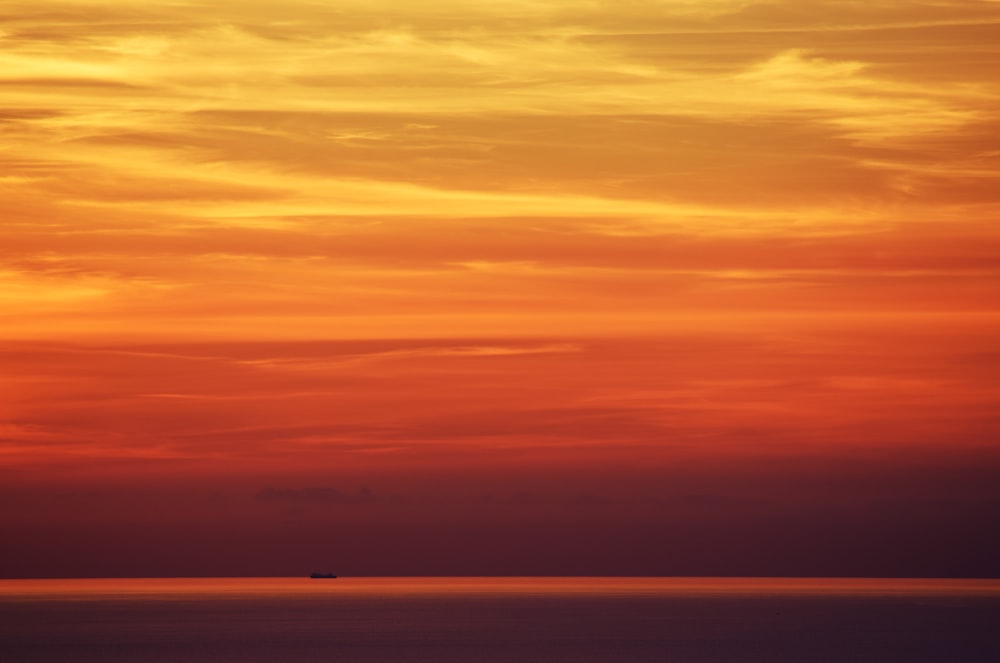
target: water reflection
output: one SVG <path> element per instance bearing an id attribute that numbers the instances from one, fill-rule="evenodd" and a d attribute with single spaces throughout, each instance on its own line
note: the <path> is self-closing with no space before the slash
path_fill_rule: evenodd
<path id="1" fill-rule="evenodd" d="M 30 599 L 69 600 L 157 599 L 188 598 L 194 595 L 204 598 L 221 598 L 283 596 L 302 598 L 335 595 L 363 596 L 480 595 L 707 596 L 817 595 L 886 596 L 896 595 L 933 596 L 1000 595 L 1000 579 L 795 578 L 533 577 L 375 577 L 320 579 L 279 577 L 275 578 L 152 578 L 0 580 L 0 600 Z"/>

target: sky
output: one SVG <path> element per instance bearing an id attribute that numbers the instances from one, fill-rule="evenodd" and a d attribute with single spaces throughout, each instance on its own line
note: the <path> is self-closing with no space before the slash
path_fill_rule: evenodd
<path id="1" fill-rule="evenodd" d="M 0 577 L 292 575 L 327 569 L 346 575 L 744 575 L 992 577 L 1000 576 L 1000 342 L 1000 3 L 996 0 L 336 0 L 5 0 L 0 11 L 0 453 Z"/>

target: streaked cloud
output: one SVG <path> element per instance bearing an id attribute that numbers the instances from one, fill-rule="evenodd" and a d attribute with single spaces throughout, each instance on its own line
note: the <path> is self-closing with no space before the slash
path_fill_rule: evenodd
<path id="1" fill-rule="evenodd" d="M 998 245 L 1000 3 L 990 1 L 704 0 L 361 1 L 157 0 L 141 4 L 89 0 L 7 1 L 0 12 L 0 339 L 0 450 L 14 503 L 68 482 L 80 491 L 118 483 L 176 481 L 251 496 L 268 484 L 286 491 L 278 502 L 311 504 L 310 488 L 384 479 L 429 513 L 477 513 L 467 495 L 543 496 L 534 502 L 562 514 L 575 502 L 624 520 L 683 523 L 734 513 L 853 513 L 881 498 L 879 476 L 898 492 L 904 514 L 941 500 L 967 475 L 969 505 L 996 499 L 981 475 L 995 473 Z M 167 498 L 156 502 L 156 519 L 178 518 L 183 512 Z M 532 508 L 511 496 L 495 513 L 526 515 Z M 848 506 L 837 483 L 843 478 L 865 486 Z M 928 469 L 944 463 L 952 474 L 938 485 Z M 788 501 L 793 494 L 813 501 L 801 512 Z M 893 474 L 901 457 L 909 463 L 905 482 Z"/>

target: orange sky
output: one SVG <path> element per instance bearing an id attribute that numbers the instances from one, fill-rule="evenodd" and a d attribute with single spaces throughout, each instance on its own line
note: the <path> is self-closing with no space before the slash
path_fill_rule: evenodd
<path id="1" fill-rule="evenodd" d="M 0 20 L 0 527 L 24 536 L 0 558 L 0 572 L 16 575 L 221 573 L 240 545 L 289 536 L 298 552 L 271 551 L 239 568 L 247 574 L 297 573 L 319 556 L 356 573 L 813 573 L 984 575 L 1000 573 L 1000 542 L 981 535 L 1000 502 L 998 395 L 1000 152 L 1000 1 L 682 0 L 315 1 L 311 0 L 6 0 Z M 104 533 L 72 563 L 49 550 L 89 533 Z M 797 540 L 803 529 L 862 542 L 845 550 Z M 201 531 L 202 548 L 177 562 L 176 539 Z M 309 532 L 313 522 L 354 534 L 351 546 Z M 120 559 L 141 521 L 149 546 Z M 372 551 L 411 545 L 409 566 Z M 494 547 L 463 550 L 470 527 Z"/>

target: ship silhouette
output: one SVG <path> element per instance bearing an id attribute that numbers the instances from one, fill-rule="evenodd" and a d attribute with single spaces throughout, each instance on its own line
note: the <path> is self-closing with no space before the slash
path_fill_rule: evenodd
<path id="1" fill-rule="evenodd" d="M 337 578 L 337 576 L 332 573 L 325 573 L 312 572 L 309 577 L 313 579 L 328 579 Z"/>

